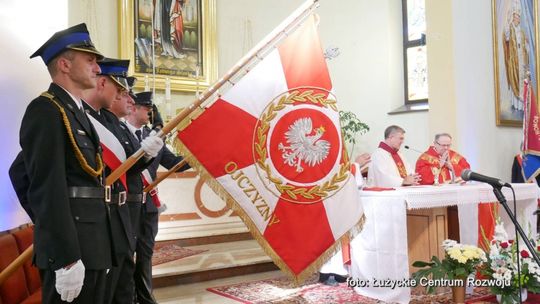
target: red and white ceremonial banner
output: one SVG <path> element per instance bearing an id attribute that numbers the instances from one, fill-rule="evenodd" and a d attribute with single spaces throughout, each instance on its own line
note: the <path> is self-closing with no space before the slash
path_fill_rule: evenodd
<path id="1" fill-rule="evenodd" d="M 112 171 L 116 170 L 122 163 L 126 161 L 126 156 L 124 148 L 114 134 L 111 132 L 97 120 L 92 116 L 87 114 L 87 116 L 93 125 L 98 134 L 103 152 L 103 160 L 107 167 Z M 126 179 L 126 175 L 124 172 L 119 179 L 122 183 L 127 191 L 128 191 Z"/>
<path id="2" fill-rule="evenodd" d="M 523 100 L 525 101 L 525 105 L 523 127 L 524 134 L 523 137 L 523 146 L 522 171 L 525 181 L 534 183 L 536 178 L 540 173 L 540 125 L 539 127 L 540 116 L 538 110 L 538 106 L 536 98 L 535 88 L 527 78 L 524 82 L 524 87 Z"/>
<path id="3" fill-rule="evenodd" d="M 309 16 L 303 24 L 230 89 L 178 134 L 188 160 L 203 175 L 209 176 L 209 185 L 217 192 L 226 198 L 229 204 L 242 218 L 256 239 L 282 270 L 297 280 L 301 281 L 317 270 L 339 247 L 339 239 L 357 231 L 362 220 L 363 210 L 357 198 L 356 183 L 349 170 L 350 166 L 342 139 L 336 100 L 332 93 L 332 86 L 313 16 Z"/>

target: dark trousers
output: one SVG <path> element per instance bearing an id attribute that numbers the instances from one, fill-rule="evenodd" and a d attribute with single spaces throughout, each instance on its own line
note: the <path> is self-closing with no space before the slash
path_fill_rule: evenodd
<path id="1" fill-rule="evenodd" d="M 134 288 L 133 277 L 135 269 L 135 265 L 132 252 L 121 256 L 117 256 L 118 266 L 112 268 L 107 275 L 106 282 L 106 289 L 105 298 L 107 299 L 107 303 L 121 303 L 132 304 L 134 297 Z"/>
<path id="2" fill-rule="evenodd" d="M 136 289 L 136 296 L 138 304 L 153 304 L 157 303 L 152 293 L 152 259 L 154 246 L 158 228 L 158 222 L 159 214 L 156 212 L 147 212 L 144 205 L 140 223 L 141 227 L 140 234 L 137 243 L 137 247 L 136 268 L 134 276 L 134 280 Z"/>
<path id="3" fill-rule="evenodd" d="M 86 270 L 82 289 L 78 297 L 71 303 L 78 304 L 86 304 L 105 303 L 106 270 Z M 46 304 L 53 303 L 68 303 L 61 300 L 60 294 L 56 290 L 55 283 L 56 285 L 56 275 L 54 270 L 46 270 L 40 269 L 40 274 L 42 285 L 42 303 Z"/>

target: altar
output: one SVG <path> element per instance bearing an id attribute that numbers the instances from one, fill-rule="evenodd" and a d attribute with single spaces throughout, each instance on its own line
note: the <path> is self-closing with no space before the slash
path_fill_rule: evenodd
<path id="1" fill-rule="evenodd" d="M 482 182 L 460 185 L 426 186 L 401 187 L 394 190 L 378 191 L 360 191 L 360 200 L 363 206 L 366 219 L 362 232 L 351 241 L 351 277 L 358 285 L 354 290 L 362 295 L 390 302 L 408 303 L 410 299 L 410 287 L 393 288 L 373 286 L 374 280 L 388 280 L 406 282 L 410 277 L 411 270 L 409 254 L 427 256 L 426 261 L 433 255 L 440 255 L 440 244 L 447 237 L 445 207 L 454 205 L 458 205 L 461 243 L 477 245 L 478 239 L 478 204 L 497 201 L 490 186 Z M 536 184 L 512 184 L 516 194 L 517 212 L 518 219 L 527 235 L 536 236 L 536 216 L 532 214 L 536 209 L 540 190 Z M 509 235 L 514 235 L 514 227 L 501 205 L 499 214 Z M 504 187 L 503 193 L 513 211 L 513 197 L 510 189 Z M 415 214 L 424 217 L 425 229 L 413 224 Z M 408 239 L 408 226 L 414 228 L 415 239 Z"/>

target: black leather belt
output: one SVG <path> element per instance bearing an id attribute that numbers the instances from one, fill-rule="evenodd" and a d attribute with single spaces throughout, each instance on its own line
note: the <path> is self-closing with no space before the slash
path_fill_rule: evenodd
<path id="1" fill-rule="evenodd" d="M 128 193 L 127 196 L 127 202 L 143 202 L 144 195 L 142 194 L 134 194 Z"/>
<path id="2" fill-rule="evenodd" d="M 101 187 L 68 187 L 68 197 L 71 198 L 85 198 L 104 199 L 105 197 L 105 188 Z"/>
<path id="3" fill-rule="evenodd" d="M 110 187 L 68 187 L 68 197 L 73 198 L 85 198 L 104 199 L 105 202 L 109 204 L 118 204 L 119 206 L 124 205 L 126 201 L 128 196 L 127 196 L 125 191 L 118 193 L 110 193 Z"/>
<path id="4" fill-rule="evenodd" d="M 119 193 L 115 193 L 111 194 L 110 201 L 106 203 L 111 204 L 116 204 L 120 206 L 121 206 L 126 203 L 126 198 L 127 196 L 125 191 L 123 191 Z"/>

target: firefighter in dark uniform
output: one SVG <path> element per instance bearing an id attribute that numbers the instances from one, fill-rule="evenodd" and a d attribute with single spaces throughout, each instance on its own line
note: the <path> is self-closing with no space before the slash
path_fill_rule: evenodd
<path id="1" fill-rule="evenodd" d="M 96 76 L 101 71 L 96 61 L 103 57 L 93 46 L 85 24 L 80 24 L 56 33 L 30 57 L 41 56 L 52 78 L 52 83 L 48 89 L 29 104 L 23 117 L 20 132 L 21 155 L 11 167 L 10 176 L 18 193 L 24 193 L 22 204 L 27 204 L 32 213 L 34 222 L 34 264 L 39 268 L 42 284 L 42 303 L 72 302 L 77 303 L 104 303 L 106 271 L 111 268 L 113 259 L 107 207 L 105 203 L 105 188 L 103 184 L 103 165 L 98 135 L 82 109 L 82 91 L 96 87 Z"/>
<path id="2" fill-rule="evenodd" d="M 136 232 L 133 227 L 129 208 L 126 203 L 127 195 L 125 180 L 119 179 L 111 185 L 111 196 L 108 202 L 111 212 L 111 228 L 115 242 L 114 247 L 118 265 L 107 275 L 107 286 L 106 291 L 108 302 L 123 303 L 131 303 L 134 295 L 134 284 L 131 276 L 133 272 L 133 258 L 136 246 Z M 122 96 L 129 88 L 126 77 L 129 64 L 129 60 L 123 60 L 106 58 L 99 62 L 101 73 L 98 77 L 96 89 L 85 91 L 84 107 L 86 112 L 94 118 L 93 122 L 95 127 L 101 130 L 105 129 L 109 130 L 100 138 L 111 137 L 102 144 L 116 144 L 122 151 L 126 157 L 130 157 L 131 149 L 126 150 L 126 145 L 122 143 L 122 133 L 116 134 L 117 130 L 109 121 L 115 115 L 107 110 L 116 102 L 121 102 Z M 111 167 L 116 168 L 119 164 L 105 158 L 106 169 L 106 175 L 111 174 Z M 148 167 L 149 162 L 143 158 L 132 167 L 132 169 Z M 121 157 L 115 154 L 114 158 L 117 162 Z M 115 151 L 114 147 L 107 147 L 108 151 Z"/>
<path id="3" fill-rule="evenodd" d="M 115 101 L 110 108 L 102 112 L 112 132 L 118 139 L 122 145 L 128 157 L 135 153 L 140 147 L 145 151 L 145 155 L 139 162 L 126 172 L 127 189 L 126 200 L 126 204 L 129 210 L 133 234 L 130 240 L 130 248 L 135 248 L 140 228 L 139 222 L 143 200 L 143 183 L 141 173 L 151 162 L 152 158 L 156 156 L 163 146 L 163 140 L 156 136 L 149 137 L 140 143 L 131 133 L 128 129 L 123 119 L 132 109 L 134 101 L 127 90 L 123 90 L 120 99 Z M 129 281 L 133 282 L 133 276 L 135 269 L 135 264 L 132 251 L 130 255 L 125 257 L 118 267 L 113 268 L 108 275 L 108 292 L 109 300 L 113 303 L 132 303 L 134 290 L 132 283 L 130 287 L 131 297 L 126 297 L 128 289 L 121 286 Z"/>
<path id="4" fill-rule="evenodd" d="M 158 207 L 160 204 L 157 196 L 157 192 L 154 190 L 149 192 L 146 197 L 146 203 L 143 207 L 141 219 L 141 232 L 137 244 L 136 268 L 135 275 L 136 296 L 138 304 L 157 303 L 152 294 L 152 265 L 151 263 L 155 241 L 158 230 L 158 220 L 159 216 Z M 160 117 L 159 113 L 152 101 L 152 92 L 142 92 L 136 94 L 134 110 L 130 112 L 127 118 L 127 125 L 132 133 L 142 141 L 151 134 L 152 130 L 148 127 L 149 117 Z M 176 155 L 164 146 L 147 169 L 152 179 L 156 179 L 157 169 L 161 165 L 169 170 L 184 159 Z M 179 169 L 178 172 L 190 169 L 187 164 Z M 159 119 L 157 122 L 162 128 L 163 122 Z M 152 123 L 153 127 L 157 124 Z"/>

